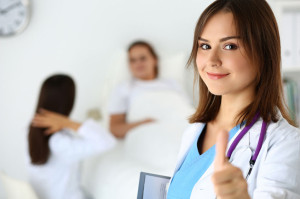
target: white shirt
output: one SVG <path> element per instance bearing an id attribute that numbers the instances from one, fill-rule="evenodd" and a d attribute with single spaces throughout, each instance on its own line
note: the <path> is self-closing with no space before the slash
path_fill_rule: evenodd
<path id="1" fill-rule="evenodd" d="M 116 141 L 113 136 L 99 125 L 99 124 L 92 120 L 88 120 L 82 124 L 77 133 L 74 132 L 68 129 L 65 129 L 52 135 L 49 141 L 49 145 L 51 153 L 47 162 L 43 165 L 29 165 L 29 174 L 30 182 L 40 199 L 82 199 L 86 198 L 83 193 L 80 186 L 80 170 L 79 168 L 81 160 L 91 155 L 105 151 L 113 147 Z"/>
<path id="2" fill-rule="evenodd" d="M 132 80 L 122 83 L 119 85 L 117 87 L 113 92 L 110 99 L 109 104 L 109 110 L 108 110 L 110 114 L 120 114 L 127 113 L 130 108 L 131 104 L 137 96 L 149 91 L 159 91 L 170 90 L 174 91 L 183 96 L 187 99 L 186 95 L 181 88 L 177 82 L 171 80 L 159 79 L 150 80 L 146 81 L 144 80 L 132 79 Z"/>
<path id="3" fill-rule="evenodd" d="M 248 193 L 252 199 L 300 199 L 300 130 L 290 125 L 282 116 L 279 121 L 276 123 L 271 122 L 268 126 L 265 139 L 250 176 L 247 180 L 248 186 Z M 262 123 L 262 118 L 254 124 L 254 125 L 241 140 L 234 151 L 229 161 L 234 165 L 238 167 L 242 170 L 244 177 L 246 176 L 250 168 L 249 161 L 251 157 L 254 153 L 258 142 Z M 191 194 L 191 199 L 205 198 L 206 199 L 214 199 L 216 197 L 211 179 L 214 170 L 213 168 L 214 162 L 211 165 L 195 185 Z M 193 123 L 184 133 L 179 153 L 177 165 L 175 171 L 176 172 L 185 158 L 193 142 L 199 135 L 204 126 L 204 123 Z M 233 141 L 241 130 L 240 129 L 228 144 L 228 149 Z"/>

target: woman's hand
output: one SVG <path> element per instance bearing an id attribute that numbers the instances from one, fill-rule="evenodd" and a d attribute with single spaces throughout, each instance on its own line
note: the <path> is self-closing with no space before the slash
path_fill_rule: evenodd
<path id="1" fill-rule="evenodd" d="M 142 124 L 152 123 L 156 121 L 155 120 L 150 118 L 149 119 L 145 119 L 141 121 L 141 125 Z"/>
<path id="2" fill-rule="evenodd" d="M 32 125 L 33 127 L 42 128 L 47 128 L 45 132 L 46 135 L 49 135 L 61 130 L 61 129 L 66 128 L 70 128 L 76 131 L 80 126 L 80 124 L 72 121 L 67 117 L 61 114 L 60 114 L 43 109 L 41 109 L 34 117 L 32 121 Z"/>
<path id="3" fill-rule="evenodd" d="M 214 172 L 212 177 L 212 181 L 214 185 L 214 189 L 218 199 L 250 199 L 247 187 L 247 183 L 243 176 L 242 171 L 238 168 L 229 163 L 227 158 L 225 155 L 227 146 L 228 138 L 228 134 L 225 130 L 219 133 L 217 140 L 216 147 L 215 167 Z"/>
<path id="4" fill-rule="evenodd" d="M 110 116 L 110 130 L 113 135 L 118 138 L 124 138 L 128 132 L 130 130 L 138 126 L 149 123 L 156 121 L 152 119 L 143 119 L 145 120 L 129 123 L 127 123 L 126 118 L 126 114 L 114 114 Z"/>

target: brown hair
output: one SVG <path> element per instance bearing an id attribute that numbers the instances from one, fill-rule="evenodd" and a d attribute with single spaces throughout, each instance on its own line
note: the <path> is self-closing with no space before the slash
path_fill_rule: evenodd
<path id="1" fill-rule="evenodd" d="M 75 84 L 71 77 L 64 75 L 58 74 L 60 75 L 54 75 L 46 79 L 42 85 L 40 93 L 37 107 L 36 114 L 40 108 L 42 108 L 58 113 L 62 114 L 68 117 L 73 107 L 75 96 Z M 49 139 L 52 135 L 45 135 L 44 132 L 47 129 L 41 128 L 37 128 L 30 126 L 28 137 L 29 145 L 29 152 L 32 164 L 42 164 L 46 163 L 48 159 L 50 154 L 49 143 Z"/>
<path id="2" fill-rule="evenodd" d="M 272 121 L 277 122 L 279 118 L 278 109 L 284 118 L 291 124 L 294 125 L 288 114 L 287 107 L 284 101 L 280 67 L 281 59 L 281 54 L 280 39 L 277 22 L 271 8 L 265 0 L 216 0 L 208 7 L 204 11 L 201 15 L 197 23 L 194 34 L 193 46 L 190 57 L 188 61 L 188 65 L 194 64 L 194 84 L 199 81 L 199 103 L 196 111 L 189 119 L 190 123 L 201 122 L 206 123 L 213 120 L 218 114 L 221 102 L 221 96 L 214 95 L 210 93 L 207 87 L 199 75 L 196 64 L 196 60 L 198 48 L 198 38 L 202 33 L 206 23 L 212 16 L 219 12 L 229 12 L 233 15 L 238 34 L 241 38 L 249 57 L 256 66 L 258 70 L 256 85 L 256 96 L 253 102 L 243 109 L 237 117 L 237 124 L 246 121 L 248 125 L 258 111 L 264 121 L 268 122 Z"/>
<path id="3" fill-rule="evenodd" d="M 137 46 L 142 46 L 147 48 L 152 56 L 158 61 L 158 57 L 157 54 L 154 49 L 148 42 L 140 40 L 139 40 L 137 41 L 136 41 L 130 44 L 127 50 L 127 52 L 130 52 L 131 49 Z M 157 64 L 155 67 L 155 74 L 157 78 L 159 74 L 159 69 Z"/>

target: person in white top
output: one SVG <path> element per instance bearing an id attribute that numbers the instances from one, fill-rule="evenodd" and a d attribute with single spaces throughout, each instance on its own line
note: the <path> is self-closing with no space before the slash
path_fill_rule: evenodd
<path id="1" fill-rule="evenodd" d="M 82 124 L 69 120 L 68 117 L 73 107 L 75 96 L 75 85 L 72 79 L 68 76 L 59 74 L 60 75 L 54 75 L 46 79 L 42 86 L 37 107 L 36 114 L 31 124 L 28 136 L 30 161 L 29 168 L 29 174 L 30 182 L 40 199 L 64 199 L 68 198 L 75 199 L 84 199 L 88 198 L 80 186 L 80 161 L 92 155 L 100 153 L 109 150 L 115 145 L 116 141 L 114 137 L 97 123 L 92 120 L 88 120 Z"/>
<path id="2" fill-rule="evenodd" d="M 176 82 L 176 81 L 158 78 L 159 71 L 158 62 L 158 57 L 152 46 L 148 43 L 144 41 L 136 41 L 129 46 L 128 51 L 129 67 L 132 77 L 132 79 L 126 82 L 122 82 L 112 93 L 109 103 L 110 125 L 110 131 L 118 138 L 124 138 L 129 130 L 136 127 L 153 121 L 153 119 L 151 118 L 144 119 L 140 121 L 129 123 L 126 119 L 127 112 L 130 108 L 131 104 L 137 96 L 149 91 L 154 90 L 171 90 L 176 92 L 180 95 L 187 99 L 186 95 L 181 88 Z"/>

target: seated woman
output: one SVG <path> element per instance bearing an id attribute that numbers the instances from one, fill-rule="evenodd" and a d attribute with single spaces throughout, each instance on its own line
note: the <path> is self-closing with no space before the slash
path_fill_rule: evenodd
<path id="1" fill-rule="evenodd" d="M 42 86 L 37 107 L 37 114 L 31 124 L 28 137 L 29 147 L 29 151 L 31 162 L 29 166 L 29 171 L 30 181 L 39 198 L 46 199 L 64 199 L 68 198 L 77 199 L 82 199 L 87 198 L 80 186 L 80 172 L 79 165 L 81 160 L 91 155 L 103 152 L 113 147 L 116 141 L 112 135 L 92 120 L 88 120 L 82 124 L 72 121 L 67 118 L 71 111 L 74 103 L 75 95 L 75 85 L 73 81 L 69 76 L 63 75 L 54 75 L 45 80 Z"/>
<path id="2" fill-rule="evenodd" d="M 158 78 L 158 74 L 159 70 L 158 65 L 158 57 L 156 53 L 150 44 L 144 41 L 136 41 L 129 46 L 128 50 L 129 68 L 132 75 L 132 79 L 124 83 L 124 82 L 117 87 L 112 94 L 109 106 L 110 120 L 110 131 L 118 138 L 122 138 L 132 129 L 143 124 L 149 123 L 154 121 L 153 118 L 149 118 L 143 119 L 139 121 L 133 122 L 128 122 L 127 117 L 127 113 L 135 98 L 143 93 L 153 90 L 172 90 L 176 92 L 185 97 L 185 95 L 178 84 L 174 81 L 167 80 L 163 80 Z"/>

